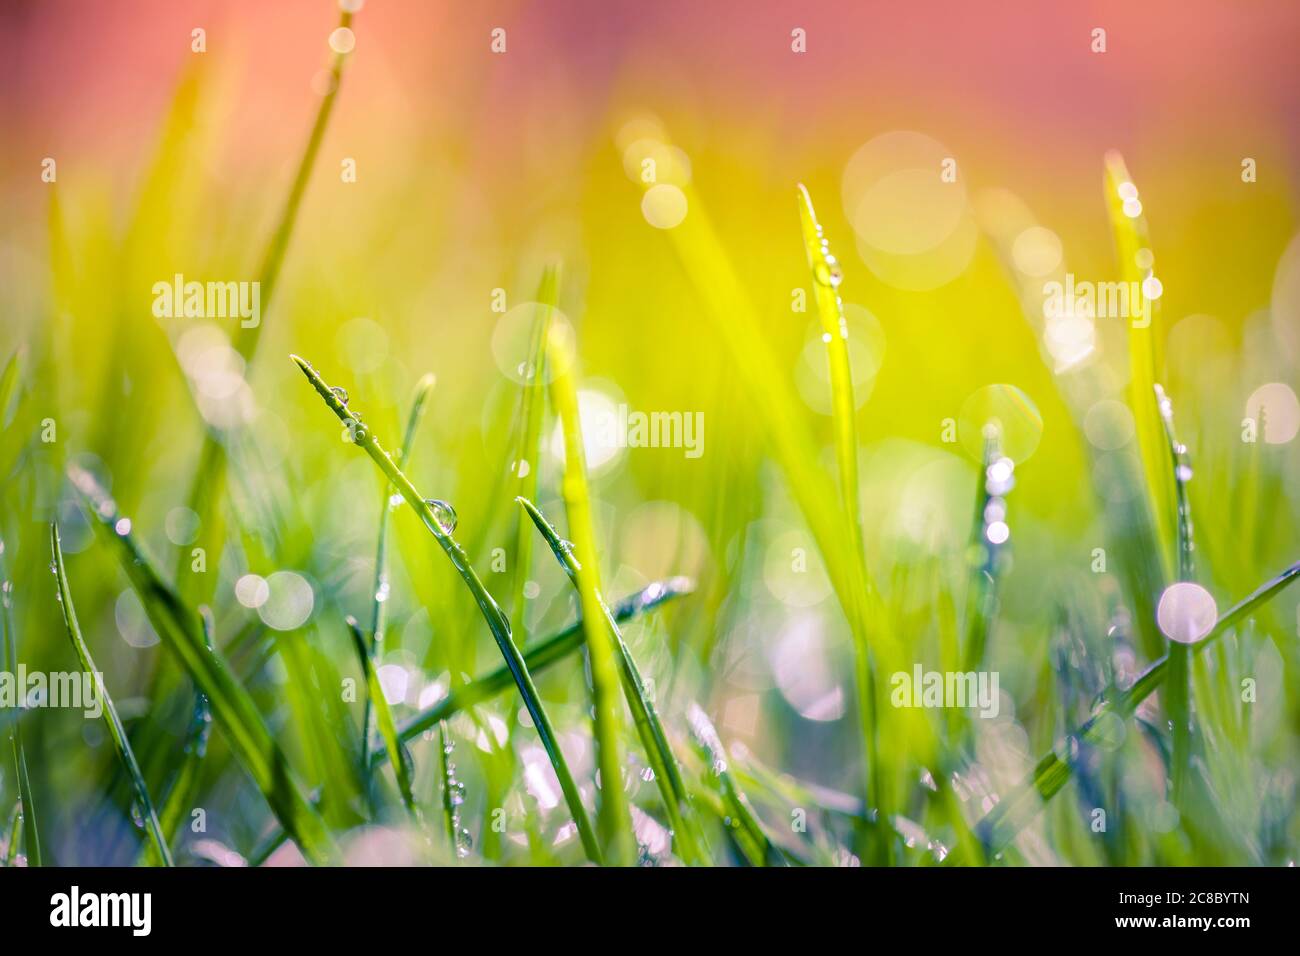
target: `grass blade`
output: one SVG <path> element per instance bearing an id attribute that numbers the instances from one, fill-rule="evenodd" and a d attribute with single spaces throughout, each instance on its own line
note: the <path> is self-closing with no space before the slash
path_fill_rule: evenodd
<path id="1" fill-rule="evenodd" d="M 1172 726 L 1172 792 L 1174 805 L 1182 808 L 1188 773 L 1193 729 L 1191 707 L 1191 647 L 1185 643 L 1169 640 L 1166 647 L 1169 663 L 1168 690 L 1164 699 Z M 1194 548 L 1188 486 L 1192 473 L 1185 446 L 1178 441 L 1174 427 L 1172 403 L 1161 385 L 1155 384 L 1153 391 L 1167 442 L 1175 490 L 1176 513 L 1175 524 L 1178 581 L 1194 581 L 1195 567 L 1193 553 Z"/>
<path id="2" fill-rule="evenodd" d="M 337 99 L 347 53 L 333 52 L 325 92 L 321 97 L 310 133 L 279 219 L 263 257 L 258 276 L 261 316 L 263 320 L 251 327 L 241 326 L 232 343 L 247 365 L 251 366 L 297 218 L 298 212 Z M 225 484 L 226 464 L 226 445 L 218 433 L 209 427 L 205 435 L 188 501 L 189 506 L 199 517 L 200 536 L 194 543 L 215 558 L 220 554 L 223 530 L 217 505 Z M 183 549 L 179 557 L 177 581 L 182 594 L 198 603 L 207 599 L 211 594 L 190 593 L 185 586 L 197 588 L 210 577 L 185 574 L 188 553 Z M 336 29 L 350 28 L 354 12 L 343 8 Z"/>
<path id="3" fill-rule="evenodd" d="M 1038 763 L 1032 776 L 984 817 L 976 827 L 982 841 L 993 853 L 1007 845 L 1047 802 L 1065 786 L 1072 774 L 1073 745 L 1075 741 L 1096 742 L 1104 732 L 1104 723 L 1114 714 L 1123 719 L 1131 715 L 1141 703 L 1167 679 L 1170 659 L 1166 656 L 1156 661 L 1141 674 L 1130 688 L 1105 701 L 1082 727 L 1065 740 L 1065 760 L 1055 751 L 1044 756 Z M 1220 616 L 1213 629 L 1200 641 L 1190 647 L 1197 652 L 1211 644 L 1300 576 L 1299 560 L 1261 586 Z"/>
<path id="4" fill-rule="evenodd" d="M 602 621 L 602 608 L 595 534 L 586 475 L 585 457 L 574 375 L 575 356 L 568 338 L 553 334 L 547 337 L 547 359 L 552 372 L 551 399 L 561 424 L 564 446 L 564 466 L 560 484 L 575 548 L 588 557 L 587 564 L 575 567 L 575 582 L 578 589 L 589 658 L 597 758 L 601 786 L 598 819 L 604 850 L 610 863 L 621 866 L 633 861 L 632 823 L 623 787 L 623 752 L 619 736 L 618 679 L 611 640 Z"/>
<path id="5" fill-rule="evenodd" d="M 162 832 L 159 820 L 125 730 L 118 715 L 115 705 L 91 656 L 80 629 L 66 573 L 57 524 L 52 522 L 50 531 L 52 552 L 58 587 L 58 595 L 67 632 L 84 672 L 95 680 L 105 722 L 108 726 L 118 757 L 130 777 L 147 832 L 164 866 L 173 866 L 172 856 Z"/>
<path id="6" fill-rule="evenodd" d="M 22 838 L 22 830 L 23 818 L 21 797 L 15 803 L 7 828 L 8 838 L 4 860 L 2 865 L 7 868 L 14 866 L 17 860 L 19 843 Z"/>
<path id="7" fill-rule="evenodd" d="M 521 432 L 514 467 L 518 479 L 517 496 L 531 500 L 537 496 L 542 428 L 545 404 L 543 386 L 545 381 L 546 349 L 553 314 L 558 302 L 559 266 L 551 265 L 544 271 L 538 293 L 538 302 L 542 304 L 532 332 L 531 347 L 532 376 L 530 382 L 522 387 L 520 412 Z M 511 613 L 512 632 L 517 643 L 525 640 L 524 623 L 526 604 L 524 590 L 531 564 L 533 537 L 521 516 L 516 527 L 515 557 Z"/>
<path id="8" fill-rule="evenodd" d="M 1155 398 L 1155 383 L 1161 376 L 1159 300 L 1147 298 L 1144 280 L 1152 276 L 1150 265 L 1139 265 L 1139 254 L 1150 255 L 1149 231 L 1136 190 L 1123 159 L 1118 152 L 1110 151 L 1105 158 L 1105 190 L 1120 268 L 1120 278 L 1128 290 L 1130 311 L 1140 313 L 1129 321 L 1130 401 L 1135 418 L 1137 443 L 1145 477 L 1146 501 L 1156 538 L 1156 550 L 1163 584 L 1170 580 L 1175 543 L 1170 517 L 1174 512 L 1174 496 L 1169 471 L 1165 466 L 1161 418 Z"/>
<path id="9" fill-rule="evenodd" d="M 839 292 L 842 273 L 819 224 L 808 190 L 801 183 L 798 187 L 799 209 L 802 232 L 829 364 L 836 460 L 839 472 L 840 496 L 849 535 L 849 558 L 853 599 L 860 606 L 869 586 L 865 555 L 858 475 L 858 446 L 855 402 L 848 346 L 848 329 Z M 858 693 L 858 711 L 864 749 L 865 796 L 869 805 L 879 806 L 880 796 L 877 780 L 880 770 L 877 742 L 879 729 L 874 696 L 875 685 L 874 664 L 864 642 L 855 644 L 855 683 Z M 856 614 L 863 615 L 866 606 L 861 606 Z"/>
<path id="10" fill-rule="evenodd" d="M 548 715 L 545 711 L 523 658 L 511 637 L 509 625 L 496 602 L 483 586 L 462 547 L 444 528 L 429 502 L 422 498 L 409 480 L 379 443 L 371 431 L 360 424 L 360 416 L 351 410 L 307 362 L 297 356 L 291 356 L 330 409 L 345 423 L 352 422 L 354 440 L 376 463 L 419 516 L 458 572 L 473 596 L 509 668 L 554 768 L 586 853 L 593 862 L 602 863 L 602 857 L 596 837 Z"/>
<path id="11" fill-rule="evenodd" d="M 755 866 L 786 866 L 786 861 L 780 850 L 767 835 L 752 808 L 744 792 L 731 774 L 727 752 L 710 719 L 698 704 L 691 703 L 688 713 L 688 719 L 695 739 L 709 765 L 710 773 L 722 799 L 726 818 L 730 825 L 729 834 L 735 841 L 751 864 Z"/>
<path id="12" fill-rule="evenodd" d="M 43 865 L 43 859 L 29 773 L 19 720 L 15 718 L 10 725 L 9 734 L 10 745 L 23 813 L 23 841 L 28 865 L 38 867 Z M 3 631 L 4 660 L 8 673 L 16 673 L 18 665 L 17 650 L 17 635 L 14 627 L 11 596 L 12 586 L 5 557 L 4 541 L 0 539 L 0 627 Z"/>
<path id="13" fill-rule="evenodd" d="M 417 823 L 422 822 L 420 811 L 415 801 L 412 782 L 414 773 L 413 763 L 408 751 L 398 738 L 391 710 L 385 696 L 371 657 L 366 635 L 353 618 L 347 617 L 347 625 L 368 687 L 368 700 L 373 703 L 376 720 L 393 768 L 400 795 L 408 812 Z M 363 753 L 369 753 L 367 744 Z"/>
<path id="14" fill-rule="evenodd" d="M 112 543 L 151 624 L 163 643 L 178 657 L 199 689 L 206 695 L 231 749 L 252 777 L 278 819 L 312 863 L 323 864 L 337 860 L 335 844 L 318 815 L 304 796 L 286 757 L 270 733 L 248 692 L 235 680 L 223 659 L 206 645 L 201 621 L 162 580 L 151 561 L 143 554 L 112 501 L 89 472 L 74 465 L 68 471 L 73 484 L 87 500 L 97 528 Z"/>
<path id="15" fill-rule="evenodd" d="M 468 834 L 461 824 L 459 808 L 463 802 L 464 785 L 456 777 L 455 765 L 451 759 L 454 749 L 446 723 L 440 722 L 438 732 L 439 758 L 438 765 L 444 824 L 448 842 L 456 859 L 462 859 L 469 855 Z"/>
<path id="16" fill-rule="evenodd" d="M 707 861 L 702 852 L 703 836 L 697 825 L 680 769 L 653 703 L 648 695 L 640 673 L 617 624 L 602 596 L 598 592 L 596 598 L 615 645 L 624 695 L 631 710 L 642 745 L 653 772 L 669 817 L 677 851 L 688 863 L 702 864 Z M 518 501 L 542 535 L 572 582 L 577 588 L 580 566 L 572 550 L 530 500 L 520 497 Z"/>
<path id="17" fill-rule="evenodd" d="M 14 350 L 7 362 L 3 371 L 0 375 L 0 431 L 7 429 L 9 422 L 9 409 L 14 395 L 18 388 L 22 348 Z"/>
<path id="18" fill-rule="evenodd" d="M 206 752 L 212 721 L 210 703 L 201 690 L 196 693 L 193 714 L 182 750 L 180 766 L 172 777 L 158 814 L 164 839 L 169 846 L 174 842 L 182 820 L 192 809 L 193 800 L 198 790 L 200 771 Z M 213 648 L 214 623 L 210 610 L 205 607 L 200 609 L 204 639 L 209 650 Z M 152 843 L 146 843 L 134 864 L 140 866 L 156 866 L 162 864 Z"/>
<path id="19" fill-rule="evenodd" d="M 373 661 L 383 640 L 389 589 L 387 569 L 387 537 L 392 489 L 391 484 L 385 484 L 379 519 L 373 588 L 373 601 L 371 626 L 367 648 L 368 660 Z M 431 373 L 421 378 L 416 388 L 401 447 L 396 452 L 396 465 L 400 468 L 405 466 L 435 380 Z M 368 757 L 372 732 L 372 697 L 368 695 L 363 709 L 362 740 L 363 779 L 368 782 Z"/>

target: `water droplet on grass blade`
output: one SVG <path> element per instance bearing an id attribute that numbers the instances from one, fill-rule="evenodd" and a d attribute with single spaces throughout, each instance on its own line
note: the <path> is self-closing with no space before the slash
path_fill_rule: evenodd
<path id="1" fill-rule="evenodd" d="M 333 386 L 331 391 L 342 405 L 346 406 L 349 401 L 349 395 L 345 388 L 338 386 Z"/>
<path id="2" fill-rule="evenodd" d="M 426 499 L 425 503 L 432 513 L 442 533 L 449 534 L 453 533 L 457 525 L 457 515 L 455 510 L 448 502 L 438 499 Z"/>

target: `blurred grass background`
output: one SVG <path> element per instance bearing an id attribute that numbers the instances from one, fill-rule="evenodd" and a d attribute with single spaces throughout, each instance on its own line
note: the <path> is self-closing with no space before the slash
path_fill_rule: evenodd
<path id="1" fill-rule="evenodd" d="M 172 279 L 254 281 L 319 102 L 338 9 L 325 3 L 8 4 L 5 8 L 1 353 L 20 352 L 19 393 L 4 412 L 4 535 L 19 656 L 30 670 L 73 669 L 49 570 L 48 522 L 58 520 L 81 625 L 155 788 L 163 786 L 192 709 L 114 555 L 97 542 L 63 471 L 74 462 L 100 475 L 146 549 L 178 587 L 211 604 L 219 648 L 239 638 L 239 671 L 309 789 L 324 787 L 326 821 L 340 832 L 368 816 L 350 767 L 361 706 L 339 703 L 340 680 L 359 676 L 343 616 L 369 619 L 382 484 L 286 358 L 299 352 L 348 393 L 391 448 L 418 378 L 433 371 L 437 381 L 408 472 L 423 493 L 453 503 L 475 569 L 505 606 L 513 571 L 494 568 L 493 548 L 514 554 L 511 422 L 520 394 L 496 289 L 514 309 L 533 300 L 546 262 L 563 261 L 559 308 L 577 328 L 586 401 L 705 413 L 704 455 L 690 460 L 678 449 L 588 449 L 604 588 L 611 599 L 676 573 L 696 579 L 697 592 L 627 626 L 628 641 L 683 752 L 689 701 L 699 700 L 747 777 L 763 823 L 810 861 L 844 861 L 860 850 L 837 795 L 862 793 L 850 632 L 735 361 L 669 233 L 646 222 L 640 161 L 648 156 L 716 230 L 790 391 L 833 476 L 829 390 L 815 312 L 792 311 L 796 290 L 814 291 L 800 235 L 794 183 L 807 184 L 842 271 L 852 341 L 867 562 L 909 661 L 947 667 L 965 619 L 978 458 L 943 436 L 970 396 L 991 383 L 1019 388 L 1042 417 L 1020 423 L 1037 446 L 1016 468 L 998 610 L 984 662 L 1001 675 L 1002 715 L 955 736 L 942 710 L 924 718 L 953 752 L 938 756 L 904 734 L 887 740 L 877 772 L 891 781 L 891 809 L 923 835 L 884 854 L 890 862 L 926 862 L 951 845 L 1077 723 L 1116 673 L 1132 675 L 1156 656 L 1132 618 L 1160 592 L 1132 593 L 1129 574 L 1160 561 L 1130 543 L 1143 493 L 1132 454 L 1097 403 L 1127 400 L 1126 322 L 1097 318 L 1083 346 L 1046 342 L 1031 292 L 1064 269 L 1092 282 L 1119 277 L 1102 179 L 1104 150 L 1120 148 L 1141 191 L 1161 294 L 1162 381 L 1192 460 L 1198 579 L 1224 609 L 1296 558 L 1297 441 L 1241 441 L 1248 398 L 1270 382 L 1295 388 L 1300 301 L 1295 209 L 1297 88 L 1289 45 L 1300 19 L 1288 5 L 1149 4 L 862 7 L 667 3 L 633 13 L 594 3 L 367 4 L 252 365 L 230 350 L 234 320 L 154 319 L 152 284 Z M 1284 594 L 1204 666 L 1258 680 L 1258 701 L 1243 707 L 1234 692 L 1198 702 L 1206 799 L 1171 819 L 1155 705 L 1113 745 L 1078 757 L 1079 778 L 1008 852 L 1025 863 L 1286 863 L 1295 857 L 1299 721 L 1296 594 Z M 407 507 L 394 513 L 388 631 L 378 663 L 399 719 L 500 660 L 471 600 Z M 21 718 L 43 840 L 59 863 L 129 862 L 142 840 L 104 728 L 74 712 L 34 709 Z M 508 694 L 454 722 L 466 825 L 491 859 L 577 862 L 576 843 L 531 729 L 509 734 L 518 762 L 499 756 L 519 701 Z M 266 807 L 215 736 L 198 795 L 212 840 L 247 855 L 270 825 Z M 223 545 L 192 582 L 190 489 L 207 427 L 228 449 Z M 590 797 L 593 767 L 582 669 L 569 661 L 539 681 Z M 559 568 L 535 545 L 526 631 L 546 636 L 574 619 L 577 600 Z M 855 203 L 885 175 L 953 156 L 958 182 L 916 187 L 906 208 Z M 406 860 L 413 844 L 376 828 L 352 831 L 348 860 Z M 791 781 L 761 780 L 768 769 L 825 788 L 808 835 L 791 831 Z M 546 418 L 538 503 L 560 517 L 554 418 Z M 436 743 L 416 745 L 417 789 L 432 800 Z M 235 594 L 245 575 L 268 579 L 272 599 L 257 609 Z M 1295 401 L 1274 390 L 1267 412 L 1281 437 Z M 956 773 L 958 805 L 941 800 L 924 780 Z M 654 816 L 654 785 L 632 774 L 630 795 Z M 863 144 L 879 162 L 855 180 L 853 158 Z M 5 761 L 0 804 L 12 807 L 17 786 Z M 1089 51 L 1094 26 L 1107 28 L 1107 53 Z M 744 856 L 714 835 L 718 863 Z M 1106 834 L 1090 831 L 1094 807 L 1108 809 Z M 508 809 L 507 834 L 490 830 L 495 807 Z M 492 28 L 506 28 L 506 53 L 490 51 Z M 791 52 L 793 28 L 807 31 L 807 54 Z M 1257 160 L 1258 181 L 1242 182 L 1242 158 Z M 193 28 L 206 29 L 206 53 L 191 52 Z M 41 181 L 43 158 L 57 161 L 56 182 Z"/>

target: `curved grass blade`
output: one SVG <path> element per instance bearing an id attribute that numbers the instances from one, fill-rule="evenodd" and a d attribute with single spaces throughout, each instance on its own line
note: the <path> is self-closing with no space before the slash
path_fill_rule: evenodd
<path id="1" fill-rule="evenodd" d="M 1141 674 L 1129 689 L 1119 692 L 1099 706 L 1088 721 L 1065 741 L 1059 750 L 1064 752 L 1064 758 L 1056 751 L 1045 755 L 1038 763 L 1033 774 L 1009 796 L 997 804 L 980 822 L 975 829 L 990 852 L 1001 851 L 1056 793 L 1070 780 L 1075 747 L 1078 741 L 1096 743 L 1105 733 L 1104 724 L 1114 716 L 1125 719 L 1168 678 L 1169 658 L 1165 656 L 1156 661 Z M 1297 561 L 1222 614 L 1207 636 L 1190 647 L 1196 653 L 1207 647 L 1300 576 L 1300 561 Z"/>
<path id="2" fill-rule="evenodd" d="M 668 814 L 677 851 L 689 864 L 704 865 L 707 861 L 702 850 L 704 839 L 695 819 L 679 765 L 674 755 L 659 717 L 646 689 L 643 680 L 615 619 L 598 592 L 596 597 L 615 646 L 624 695 L 633 716 L 636 728 Z M 576 588 L 580 567 L 573 551 L 531 501 L 521 497 L 516 500 L 532 520 Z"/>
<path id="3" fill-rule="evenodd" d="M 623 787 L 623 751 L 619 737 L 618 679 L 614 648 L 602 620 L 602 609 L 595 533 L 586 474 L 585 455 L 574 378 L 575 356 L 570 342 L 560 335 L 547 335 L 547 359 L 552 371 L 551 399 L 561 425 L 564 445 L 564 466 L 560 484 L 571 534 L 577 549 L 588 556 L 587 564 L 575 567 L 574 578 L 579 595 L 590 668 L 597 765 L 601 781 L 598 820 L 605 853 L 614 866 L 632 863 L 634 844 L 632 822 Z"/>
<path id="4" fill-rule="evenodd" d="M 370 633 L 367 645 L 368 660 L 373 660 L 383 640 L 389 591 L 387 567 L 387 533 L 392 486 L 386 482 L 380 512 L 373 589 L 373 602 Z M 398 468 L 405 466 L 435 380 L 431 373 L 421 378 L 416 388 L 401 447 L 396 451 L 395 462 Z M 372 733 L 373 704 L 369 693 L 363 709 L 362 740 L 363 779 L 368 782 L 368 758 Z"/>
<path id="5" fill-rule="evenodd" d="M 1121 154 L 1111 150 L 1105 157 L 1105 190 L 1120 269 L 1120 278 L 1130 313 L 1128 343 L 1130 366 L 1130 401 L 1135 418 L 1137 443 L 1145 477 L 1146 504 L 1155 534 L 1162 586 L 1170 580 L 1175 542 L 1171 518 L 1176 506 L 1169 471 L 1165 466 L 1161 418 L 1156 401 L 1154 387 L 1161 374 L 1159 300 L 1148 298 L 1145 280 L 1153 277 L 1150 261 L 1151 250 L 1148 227 L 1137 193 Z"/>
<path id="6" fill-rule="evenodd" d="M 286 757 L 270 733 L 248 692 L 236 681 L 221 656 L 206 645 L 201 621 L 162 580 L 153 564 L 140 549 L 114 504 L 91 473 L 74 465 L 68 469 L 71 482 L 86 499 L 95 525 L 118 552 L 118 558 L 163 644 L 176 654 L 200 690 L 206 695 L 235 756 L 244 765 L 279 820 L 312 863 L 325 864 L 338 859 L 336 846 L 321 820 L 303 794 Z"/>
<path id="7" fill-rule="evenodd" d="M 414 797 L 413 786 L 414 767 L 410 754 L 398 738 L 392 714 L 374 666 L 367 643 L 367 637 L 355 620 L 349 616 L 346 622 L 367 684 L 368 698 L 373 704 L 376 720 L 393 768 L 400 795 L 408 812 L 417 823 L 422 823 L 421 813 Z M 369 754 L 367 744 L 364 753 Z"/>
<path id="8" fill-rule="evenodd" d="M 731 774 L 727 752 L 707 714 L 697 703 L 692 702 L 688 711 L 688 719 L 693 736 L 709 766 L 711 775 L 721 798 L 730 835 L 736 842 L 752 866 L 787 866 L 785 858 L 763 829 L 744 792 Z"/>
<path id="9" fill-rule="evenodd" d="M 262 320 L 269 310 L 300 207 L 340 89 L 343 70 L 348 54 L 335 51 L 332 55 L 327 84 L 278 222 L 264 254 L 258 275 L 259 305 Z M 195 544 L 215 556 L 220 554 L 223 530 L 217 503 L 224 489 L 226 472 L 226 446 L 218 432 L 211 428 L 206 430 L 188 501 L 189 506 L 199 517 L 200 535 Z M 247 327 L 242 324 L 232 343 L 240 356 L 251 366 L 265 321 Z M 193 588 L 210 579 L 215 583 L 215 575 L 198 576 L 184 573 L 189 552 L 181 550 L 176 580 L 182 594 L 198 603 L 211 595 L 186 591 L 186 584 Z M 353 12 L 345 8 L 341 12 L 336 29 L 351 28 Z"/>
<path id="10" fill-rule="evenodd" d="M 1172 779 L 1173 805 L 1182 808 L 1189 769 L 1192 734 L 1191 689 L 1191 649 L 1189 645 L 1171 640 L 1166 643 L 1169 666 L 1168 689 L 1165 700 L 1173 730 Z M 1154 384 L 1153 391 L 1167 443 L 1176 496 L 1176 540 L 1177 574 L 1179 581 L 1193 581 L 1195 573 L 1191 512 L 1187 486 L 1192 474 L 1185 445 L 1178 441 L 1174 427 L 1172 402 L 1160 384 Z"/>
<path id="11" fill-rule="evenodd" d="M 842 272 L 819 225 L 808 190 L 800 183 L 798 193 L 801 228 L 828 357 L 836 457 L 839 472 L 840 496 L 848 528 L 850 552 L 848 556 L 855 603 L 860 602 L 868 587 L 858 475 L 857 405 L 855 401 L 848 345 L 848 329 L 839 292 Z M 855 683 L 858 693 L 858 711 L 864 749 L 864 794 L 869 805 L 878 806 L 881 801 L 877 779 L 880 772 L 877 741 L 879 729 L 874 696 L 874 662 L 864 643 L 855 643 Z"/>
<path id="12" fill-rule="evenodd" d="M 28 866 L 39 867 L 43 865 L 43 860 L 30 777 L 28 770 L 19 719 L 14 719 L 10 724 L 8 733 L 20 798 L 23 809 L 23 840 Z M 4 662 L 9 673 L 17 673 L 17 636 L 13 620 L 11 595 L 12 583 L 8 573 L 4 541 L 0 539 L 0 628 L 3 632 Z"/>
<path id="13" fill-rule="evenodd" d="M 118 757 L 130 777 L 146 829 L 163 865 L 172 867 L 173 861 L 156 812 L 128 738 L 111 697 L 85 643 L 79 626 L 65 569 L 57 523 L 52 523 L 50 528 L 52 553 L 57 580 L 58 595 L 67 632 L 85 674 L 95 680 L 105 722 L 108 726 Z"/>
<path id="14" fill-rule="evenodd" d="M 351 410 L 306 361 L 295 355 L 291 357 L 332 411 L 345 423 L 351 422 L 355 443 L 371 457 L 419 516 L 458 572 L 474 598 L 508 666 L 554 768 L 586 853 L 593 862 L 603 862 L 600 847 L 548 715 L 543 707 L 524 660 L 512 639 L 509 625 L 496 602 L 479 579 L 462 547 L 443 527 L 430 504 L 421 497 L 407 476 L 399 469 L 368 428 L 362 426 L 359 414 Z"/>

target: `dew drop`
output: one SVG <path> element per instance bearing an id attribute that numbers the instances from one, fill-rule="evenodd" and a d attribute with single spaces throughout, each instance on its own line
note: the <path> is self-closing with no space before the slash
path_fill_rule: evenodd
<path id="1" fill-rule="evenodd" d="M 345 388 L 338 386 L 331 387 L 331 392 L 335 395 L 340 403 L 345 406 L 349 404 L 349 395 Z"/>
<path id="2" fill-rule="evenodd" d="M 457 514 L 453 507 L 445 501 L 438 499 L 426 499 L 425 503 L 431 511 L 442 533 L 450 534 L 455 530 L 457 523 Z"/>

